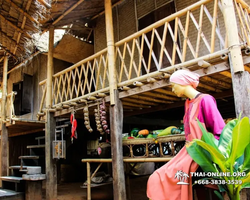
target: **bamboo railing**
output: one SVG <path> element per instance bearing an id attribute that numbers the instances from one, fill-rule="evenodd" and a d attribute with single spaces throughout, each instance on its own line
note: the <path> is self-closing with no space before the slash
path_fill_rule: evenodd
<path id="1" fill-rule="evenodd" d="M 195 64 L 197 65 L 200 60 L 208 61 L 216 57 L 219 57 L 228 52 L 228 45 L 222 10 L 221 0 L 202 0 L 159 21 L 115 43 L 116 61 L 117 73 L 116 77 L 119 88 L 127 89 L 131 86 L 133 87 L 142 85 L 160 78 L 169 78 L 168 72 L 172 72 L 179 67 L 189 67 Z M 53 101 L 54 108 L 73 101 L 92 100 L 99 96 L 104 96 L 105 93 L 109 93 L 109 76 L 108 71 L 107 48 L 93 55 L 54 75 L 53 86 Z M 243 0 L 234 0 L 236 17 L 238 21 L 240 44 L 244 47 L 250 46 L 249 36 L 250 34 L 250 20 L 249 16 L 250 8 Z M 47 81 L 44 81 L 40 83 L 42 85 Z M 250 47 L 246 49 L 250 52 Z"/>
<path id="2" fill-rule="evenodd" d="M 6 109 L 6 115 L 5 119 L 6 121 L 10 121 L 15 117 L 14 102 L 15 96 L 17 93 L 13 91 L 7 95 L 7 100 L 6 107 L 3 109 Z M 2 108 L 2 107 L 0 102 L 0 112 L 1 112 Z M 1 103 L 1 101 L 2 101 L 2 97 L 0 100 Z"/>

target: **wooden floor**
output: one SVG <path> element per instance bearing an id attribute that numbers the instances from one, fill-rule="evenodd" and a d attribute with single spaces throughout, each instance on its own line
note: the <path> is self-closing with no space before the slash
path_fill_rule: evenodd
<path id="1" fill-rule="evenodd" d="M 74 183 L 63 183 L 58 185 L 58 196 L 57 200 L 87 200 L 87 189 L 83 189 L 79 187 L 84 183 L 78 182 Z M 146 186 L 148 178 L 148 176 L 143 176 L 139 177 L 134 177 L 130 179 L 131 189 L 131 200 L 148 200 L 146 196 Z M 105 185 L 100 187 L 92 188 L 91 191 L 91 200 L 113 200 L 113 195 L 112 184 L 108 184 L 110 185 Z M 43 200 L 45 200 L 45 196 L 44 195 Z M 45 194 L 45 191 L 42 193 Z"/>

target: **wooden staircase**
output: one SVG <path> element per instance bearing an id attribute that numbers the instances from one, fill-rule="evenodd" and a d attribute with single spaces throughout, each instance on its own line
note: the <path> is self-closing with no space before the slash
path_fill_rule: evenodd
<path id="1" fill-rule="evenodd" d="M 4 199 L 17 200 L 24 200 L 25 198 L 25 187 L 27 187 L 26 179 L 22 177 L 26 177 L 29 170 L 28 169 L 34 170 L 38 167 L 42 168 L 38 174 L 39 175 L 40 174 L 45 176 L 45 136 L 40 136 L 35 138 L 37 140 L 37 144 L 33 145 L 29 145 L 28 144 L 27 149 L 29 149 L 29 155 L 25 155 L 19 156 L 20 161 L 20 165 L 16 165 L 12 166 L 9 167 L 10 172 L 10 176 L 4 176 L 0 177 L 2 181 L 2 188 L 0 188 L 0 200 Z M 56 126 L 56 131 L 59 129 L 65 128 L 65 127 L 69 126 L 69 122 L 65 124 Z M 57 134 L 57 137 L 61 135 Z"/>
<path id="2" fill-rule="evenodd" d="M 22 200 L 26 199 L 25 198 L 24 191 L 25 193 L 25 181 L 22 176 L 28 172 L 27 168 L 38 167 L 40 166 L 42 170 L 41 170 L 40 174 L 45 172 L 45 146 L 44 144 L 42 145 L 31 145 L 26 147 L 31 150 L 30 151 L 30 155 L 19 156 L 20 161 L 20 165 L 16 165 L 12 166 L 9 167 L 10 172 L 10 176 L 4 176 L 0 177 L 2 181 L 2 187 L 0 190 L 0 199 Z"/>

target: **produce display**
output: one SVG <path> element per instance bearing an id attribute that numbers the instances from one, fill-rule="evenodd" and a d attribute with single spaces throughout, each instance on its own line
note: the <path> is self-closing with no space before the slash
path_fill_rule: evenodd
<path id="1" fill-rule="evenodd" d="M 183 127 L 183 125 L 179 126 L 181 127 L 171 126 L 170 126 L 164 129 L 156 130 L 141 129 L 137 128 L 133 128 L 131 131 L 129 136 L 123 137 L 123 139 L 129 139 L 144 138 L 148 138 L 157 139 L 157 138 L 166 136 L 171 135 L 180 134 L 184 134 Z"/>

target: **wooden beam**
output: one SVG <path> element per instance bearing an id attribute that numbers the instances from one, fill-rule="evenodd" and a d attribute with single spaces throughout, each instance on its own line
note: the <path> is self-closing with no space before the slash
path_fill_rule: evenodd
<path id="1" fill-rule="evenodd" d="M 0 14 L 0 18 L 4 20 L 2 21 L 4 21 L 14 28 L 15 30 L 24 34 L 26 34 L 24 35 L 30 39 L 32 39 L 32 38 L 29 34 L 25 32 L 21 29 L 15 25 L 11 22 L 7 20 L 4 16 Z"/>
<path id="2" fill-rule="evenodd" d="M 16 56 L 11 52 L 10 51 L 9 49 L 4 46 L 3 47 L 1 43 L 0 46 L 5 52 L 11 56 L 16 60 L 18 60 Z"/>
<path id="3" fill-rule="evenodd" d="M 13 7 L 28 18 L 33 22 L 36 22 L 34 23 L 39 24 L 39 22 L 28 14 L 28 13 L 23 10 L 12 1 L 10 0 L 5 0 L 10 3 L 12 7 Z"/>
<path id="4" fill-rule="evenodd" d="M 9 69 L 8 74 L 17 69 L 26 64 L 27 64 L 28 61 L 32 59 L 36 56 L 42 52 L 38 51 L 36 52 L 30 56 L 30 57 L 26 59 L 22 62 L 15 66 L 10 70 Z"/>
<path id="5" fill-rule="evenodd" d="M 0 59 L 0 63 L 4 60 L 4 56 Z"/>
<path id="6" fill-rule="evenodd" d="M 144 109 L 131 112 L 127 112 L 123 115 L 127 117 L 129 116 L 133 116 L 136 115 L 145 114 L 153 111 L 155 112 L 163 110 L 166 110 L 174 108 L 183 107 L 185 102 L 186 101 L 182 101 L 178 102 L 169 104 L 165 104 L 153 107 L 153 108 Z M 211 93 L 212 96 L 216 99 L 221 99 L 233 96 L 233 92 L 232 89 L 228 89 L 230 90 L 226 90 L 220 93 Z"/>
<path id="7" fill-rule="evenodd" d="M 104 14 L 105 12 L 105 10 L 96 15 L 91 18 L 91 20 L 92 20 Z M 125 0 L 121 0 L 112 5 L 112 8 L 118 5 L 124 1 Z"/>
<path id="8" fill-rule="evenodd" d="M 20 132 L 16 133 L 11 133 L 11 132 L 10 130 L 9 137 L 13 137 L 17 136 L 30 134 L 34 133 L 43 132 L 43 128 L 39 129 L 34 129 L 27 131 Z"/>
<path id="9" fill-rule="evenodd" d="M 86 0 L 79 0 L 79 1 L 66 11 L 60 16 L 50 25 L 48 29 L 45 29 L 42 33 L 42 34 L 46 32 L 50 27 L 55 25 L 56 24 L 63 18 L 67 15 L 79 5 Z"/>
<path id="10" fill-rule="evenodd" d="M 49 110 L 52 106 L 52 79 L 54 67 L 53 66 L 53 59 L 54 37 L 54 29 L 50 27 L 49 36 L 49 48 L 47 62 L 47 78 L 46 85 L 47 89 L 46 102 L 46 113 L 45 134 L 45 145 L 46 167 L 46 200 L 53 200 L 57 199 L 57 167 L 56 162 L 53 158 L 52 149 L 52 141 L 54 140 L 55 136 L 56 121 L 52 112 L 49 112 Z"/>

